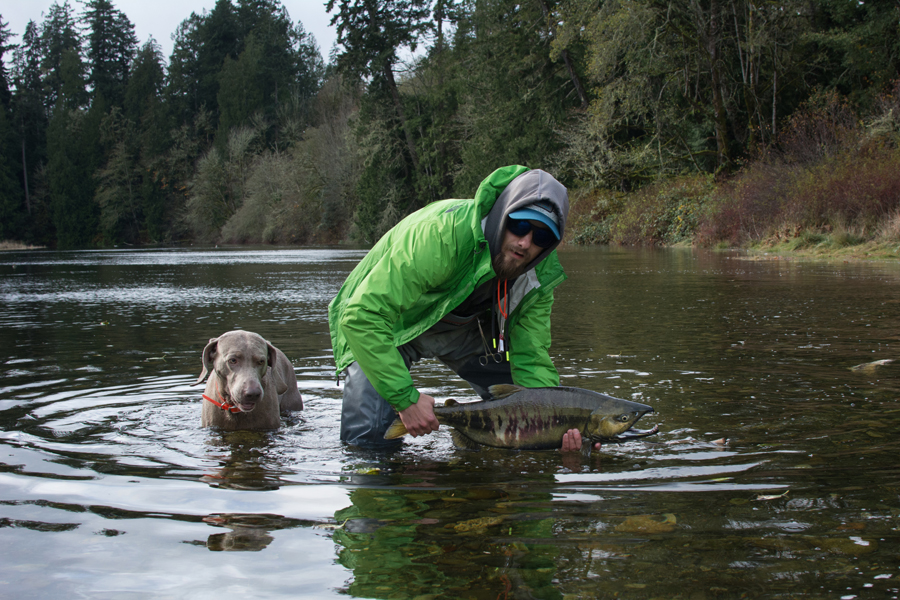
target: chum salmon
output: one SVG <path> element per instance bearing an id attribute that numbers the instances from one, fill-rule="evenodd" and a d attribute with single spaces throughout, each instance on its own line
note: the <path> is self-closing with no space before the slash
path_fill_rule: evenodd
<path id="1" fill-rule="evenodd" d="M 654 409 L 650 406 L 575 387 L 526 388 L 505 384 L 490 386 L 491 400 L 462 403 L 450 399 L 442 406 L 433 409 L 439 423 L 453 428 L 451 434 L 455 446 L 469 448 L 484 446 L 514 449 L 546 449 L 559 448 L 564 434 L 570 429 L 578 428 L 584 440 L 583 452 L 589 454 L 594 442 L 623 440 L 655 434 L 659 429 L 629 431 L 639 418 Z M 396 439 L 406 434 L 407 430 L 398 416 L 384 435 L 384 439 Z"/>

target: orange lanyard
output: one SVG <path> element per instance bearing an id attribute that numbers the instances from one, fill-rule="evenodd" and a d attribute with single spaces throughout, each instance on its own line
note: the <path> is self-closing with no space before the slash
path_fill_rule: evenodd
<path id="1" fill-rule="evenodd" d="M 507 352 L 507 351 L 504 341 L 504 333 L 505 323 L 508 316 L 508 280 L 503 281 L 504 286 L 502 300 L 500 294 L 500 281 L 498 278 L 497 297 L 498 310 L 501 316 L 499 325 L 499 345 L 496 349 L 501 353 Z M 508 352 L 507 354 L 507 362 L 508 360 Z"/>

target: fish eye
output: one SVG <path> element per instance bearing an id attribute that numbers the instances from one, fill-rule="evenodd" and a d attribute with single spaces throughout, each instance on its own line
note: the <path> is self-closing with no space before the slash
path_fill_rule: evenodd
<path id="1" fill-rule="evenodd" d="M 629 419 L 629 415 L 624 413 L 618 416 L 618 421 L 623 423 L 628 421 Z"/>

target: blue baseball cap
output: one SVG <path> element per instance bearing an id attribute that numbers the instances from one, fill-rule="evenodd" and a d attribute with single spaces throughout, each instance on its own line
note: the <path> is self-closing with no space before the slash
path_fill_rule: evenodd
<path id="1" fill-rule="evenodd" d="M 542 200 L 510 213 L 508 216 L 512 218 L 538 221 L 546 225 L 553 232 L 557 239 L 561 239 L 558 226 L 558 218 L 552 204 L 550 202 Z"/>

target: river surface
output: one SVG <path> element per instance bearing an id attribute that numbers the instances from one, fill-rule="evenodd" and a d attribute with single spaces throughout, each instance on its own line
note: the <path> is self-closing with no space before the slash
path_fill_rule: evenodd
<path id="1" fill-rule="evenodd" d="M 655 408 L 637 427 L 660 426 L 658 436 L 604 447 L 589 458 L 552 451 L 455 450 L 446 429 L 391 451 L 365 452 L 342 446 L 338 439 L 341 391 L 334 378 L 326 306 L 365 251 L 350 249 L 207 249 L 0 253 L 0 596 L 15 598 L 457 598 L 496 600 L 515 598 L 897 598 L 900 593 L 900 362 L 871 363 L 900 358 L 900 264 L 831 264 L 770 260 L 692 250 L 561 249 L 560 257 L 570 279 L 557 290 L 551 351 L 564 383 L 650 404 Z M 258 332 L 284 351 L 295 367 L 306 407 L 272 433 L 225 433 L 200 428 L 200 353 L 208 339 L 235 327 Z M 412 370 L 419 388 L 440 398 L 476 399 L 466 385 L 434 361 L 425 361 Z"/>

